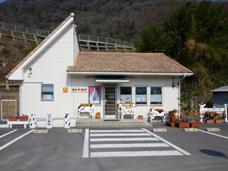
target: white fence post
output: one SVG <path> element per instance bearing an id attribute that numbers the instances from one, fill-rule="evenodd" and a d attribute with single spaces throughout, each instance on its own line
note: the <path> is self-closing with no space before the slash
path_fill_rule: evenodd
<path id="1" fill-rule="evenodd" d="M 227 114 L 228 116 L 228 109 L 227 111 L 228 104 L 224 104 L 225 110 L 225 120 L 226 124 L 228 121 L 227 116 L 228 118 Z"/>
<path id="2" fill-rule="evenodd" d="M 35 114 L 31 114 L 30 121 L 29 119 L 29 124 L 30 128 L 34 129 L 35 127 L 36 129 L 37 124 L 35 116 Z"/>
<path id="3" fill-rule="evenodd" d="M 64 128 L 68 128 L 66 129 L 70 128 L 70 121 L 69 114 L 65 114 L 64 123 Z"/>
<path id="4" fill-rule="evenodd" d="M 46 128 L 48 129 L 52 128 L 52 114 L 47 114 L 47 123 Z"/>

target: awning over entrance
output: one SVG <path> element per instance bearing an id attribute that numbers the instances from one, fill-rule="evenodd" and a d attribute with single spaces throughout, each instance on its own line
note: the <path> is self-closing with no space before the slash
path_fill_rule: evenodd
<path id="1" fill-rule="evenodd" d="M 96 82 L 101 83 L 127 83 L 130 81 L 126 79 L 127 80 L 124 80 L 120 79 L 122 80 L 114 79 L 96 79 Z"/>
<path id="2" fill-rule="evenodd" d="M 95 79 L 96 77 L 96 82 L 101 83 L 128 83 L 129 81 L 127 77 L 125 76 L 96 76 Z"/>

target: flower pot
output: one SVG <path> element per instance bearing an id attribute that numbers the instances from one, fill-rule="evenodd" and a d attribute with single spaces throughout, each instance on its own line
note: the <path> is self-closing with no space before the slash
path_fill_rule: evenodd
<path id="1" fill-rule="evenodd" d="M 193 128 L 200 128 L 201 127 L 201 123 L 199 122 L 190 122 L 190 127 Z"/>
<path id="2" fill-rule="evenodd" d="M 101 115 L 100 111 L 99 113 L 98 111 L 95 116 L 96 119 L 100 119 Z"/>
<path id="3" fill-rule="evenodd" d="M 15 115 L 11 115 L 6 118 L 10 121 L 17 121 L 17 116 Z"/>
<path id="4" fill-rule="evenodd" d="M 213 119 L 209 119 L 208 121 L 207 119 L 207 123 L 214 123 L 214 120 Z"/>
<path id="5" fill-rule="evenodd" d="M 139 115 L 138 118 L 139 120 L 143 120 L 143 115 Z"/>
<path id="6" fill-rule="evenodd" d="M 189 122 L 179 122 L 179 128 L 189 128 Z"/>
<path id="7" fill-rule="evenodd" d="M 28 121 L 28 116 L 26 115 L 20 115 L 22 116 L 18 116 L 19 121 Z"/>
<path id="8" fill-rule="evenodd" d="M 214 121 L 216 122 L 214 123 L 224 123 L 224 119 L 218 119 Z"/>
<path id="9" fill-rule="evenodd" d="M 169 125 L 171 127 L 175 127 L 175 122 L 170 122 Z"/>
<path id="10" fill-rule="evenodd" d="M 176 122 L 176 117 L 175 116 L 171 116 L 170 118 L 170 122 Z"/>

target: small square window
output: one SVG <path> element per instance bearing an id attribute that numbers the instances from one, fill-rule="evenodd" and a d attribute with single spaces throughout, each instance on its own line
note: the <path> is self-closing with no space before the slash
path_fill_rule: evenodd
<path id="1" fill-rule="evenodd" d="M 123 103 L 128 103 L 132 102 L 132 88 L 130 87 L 120 87 L 120 102 Z"/>
<path id="2" fill-rule="evenodd" d="M 147 104 L 147 87 L 136 87 L 136 104 Z"/>
<path id="3" fill-rule="evenodd" d="M 151 104 L 162 104 L 162 92 L 161 87 L 151 87 Z"/>
<path id="4" fill-rule="evenodd" d="M 52 84 L 42 84 L 41 87 L 41 100 L 44 101 L 53 101 L 54 99 L 54 85 Z"/>

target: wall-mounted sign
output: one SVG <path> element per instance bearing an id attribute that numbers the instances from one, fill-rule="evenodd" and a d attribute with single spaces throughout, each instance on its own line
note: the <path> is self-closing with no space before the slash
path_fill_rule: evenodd
<path id="1" fill-rule="evenodd" d="M 72 93 L 87 93 L 88 92 L 88 88 L 82 87 L 78 87 L 76 88 L 72 88 Z"/>
<path id="2" fill-rule="evenodd" d="M 101 100 L 101 87 L 99 86 L 90 86 L 89 89 L 89 103 L 92 104 L 100 104 Z"/>
<path id="3" fill-rule="evenodd" d="M 63 93 L 68 93 L 68 88 L 67 87 L 63 87 Z"/>

